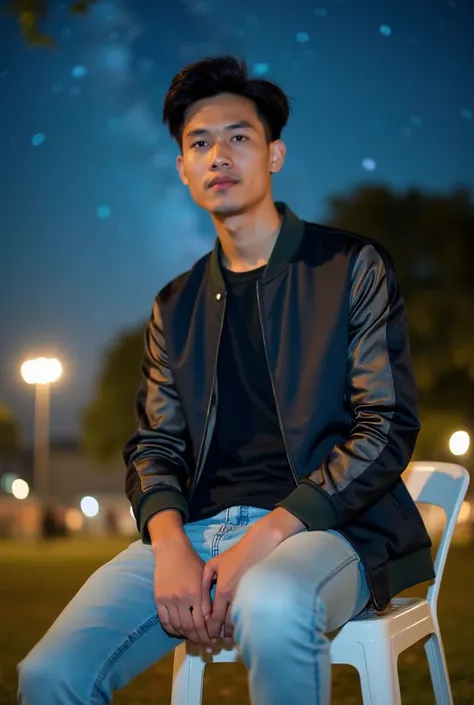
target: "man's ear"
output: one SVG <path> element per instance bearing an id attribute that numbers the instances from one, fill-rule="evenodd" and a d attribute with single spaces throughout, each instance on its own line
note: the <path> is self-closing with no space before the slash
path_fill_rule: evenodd
<path id="1" fill-rule="evenodd" d="M 284 164 L 286 153 L 286 147 L 282 140 L 276 140 L 270 144 L 270 172 L 275 173 L 279 172 L 282 168 Z"/>

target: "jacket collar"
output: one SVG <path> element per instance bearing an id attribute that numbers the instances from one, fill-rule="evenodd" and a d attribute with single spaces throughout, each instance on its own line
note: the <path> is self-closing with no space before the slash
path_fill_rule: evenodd
<path id="1" fill-rule="evenodd" d="M 289 263 L 299 248 L 304 235 L 304 223 L 284 202 L 274 202 L 278 211 L 283 217 L 282 226 L 268 263 L 265 269 L 262 278 L 263 282 L 285 268 Z M 225 285 L 221 269 L 220 258 L 221 248 L 219 240 L 217 239 L 210 258 L 210 275 L 213 288 L 217 293 L 225 291 Z"/>

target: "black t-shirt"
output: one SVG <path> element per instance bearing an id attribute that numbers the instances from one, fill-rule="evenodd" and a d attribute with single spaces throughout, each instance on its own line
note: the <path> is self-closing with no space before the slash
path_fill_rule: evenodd
<path id="1" fill-rule="evenodd" d="M 227 294 L 226 310 L 219 352 L 217 372 L 218 400 L 216 424 L 203 471 L 190 505 L 190 521 L 207 518 L 230 506 L 247 505 L 271 510 L 295 488 L 295 483 L 288 461 L 281 435 L 269 371 L 267 365 L 257 302 L 256 284 L 263 271 L 264 267 L 244 273 L 224 272 Z"/>

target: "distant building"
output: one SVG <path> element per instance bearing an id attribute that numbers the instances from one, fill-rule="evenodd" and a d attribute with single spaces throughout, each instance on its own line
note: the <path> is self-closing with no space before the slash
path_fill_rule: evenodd
<path id="1" fill-rule="evenodd" d="M 135 521 L 131 513 L 129 502 L 125 494 L 125 466 L 121 459 L 105 465 L 101 465 L 91 460 L 84 454 L 76 441 L 63 440 L 52 442 L 50 450 L 49 477 L 49 503 L 59 521 L 65 523 L 69 533 L 84 532 L 96 534 L 136 534 Z M 31 488 L 31 493 L 27 499 L 19 500 L 5 492 L 5 486 L 0 493 L 0 536 L 31 536 L 39 534 L 40 515 L 34 493 L 33 459 L 31 450 L 13 460 L 0 464 L 0 478 L 15 475 L 25 480 Z"/>
<path id="2" fill-rule="evenodd" d="M 117 501 L 124 500 L 128 502 L 125 496 L 125 465 L 121 459 L 105 465 L 97 463 L 87 457 L 82 451 L 79 444 L 74 441 L 63 440 L 52 443 L 50 457 L 49 489 L 52 497 L 62 503 L 74 504 L 84 496 L 93 496 L 100 495 L 116 496 Z"/>

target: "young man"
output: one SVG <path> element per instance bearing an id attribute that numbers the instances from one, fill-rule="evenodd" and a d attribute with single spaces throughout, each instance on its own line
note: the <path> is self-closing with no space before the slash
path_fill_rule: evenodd
<path id="1" fill-rule="evenodd" d="M 247 77 L 245 65 L 228 56 L 190 64 L 174 78 L 165 100 L 164 120 L 179 145 L 178 173 L 197 204 L 210 213 L 218 236 L 214 250 L 158 293 L 146 333 L 142 383 L 137 397 L 138 429 L 126 447 L 127 490 L 142 538 L 92 576 L 41 641 L 19 666 L 22 705 L 86 705 L 109 702 L 112 694 L 187 638 L 208 648 L 219 637 L 234 639 L 248 668 L 251 705 L 328 705 L 330 698 L 330 634 L 370 604 L 381 611 L 400 590 L 433 577 L 429 536 L 400 476 L 411 459 L 419 427 L 404 307 L 389 256 L 379 244 L 343 231 L 303 222 L 287 206 L 272 199 L 271 176 L 283 168 L 286 148 L 280 138 L 289 113 L 288 99 L 274 83 Z"/>

